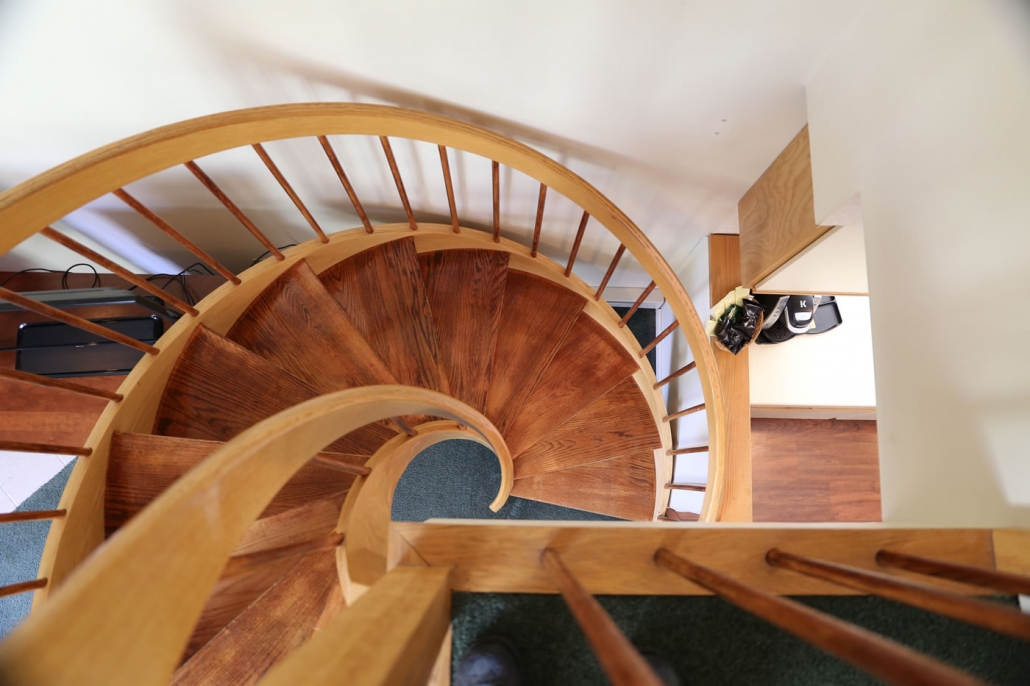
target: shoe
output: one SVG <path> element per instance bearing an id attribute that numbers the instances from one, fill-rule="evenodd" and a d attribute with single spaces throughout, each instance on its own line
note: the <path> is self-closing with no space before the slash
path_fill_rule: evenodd
<path id="1" fill-rule="evenodd" d="M 518 655 L 510 641 L 502 637 L 493 636 L 485 638 L 475 643 L 462 657 L 454 673 L 452 682 L 454 686 L 521 686 L 523 682 Z"/>

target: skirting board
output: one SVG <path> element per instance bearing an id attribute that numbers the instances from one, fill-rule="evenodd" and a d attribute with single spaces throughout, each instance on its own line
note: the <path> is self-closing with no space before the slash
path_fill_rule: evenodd
<path id="1" fill-rule="evenodd" d="M 876 407 L 811 407 L 789 406 L 773 406 L 751 405 L 751 418 L 816 419 L 865 420 L 876 421 Z"/>

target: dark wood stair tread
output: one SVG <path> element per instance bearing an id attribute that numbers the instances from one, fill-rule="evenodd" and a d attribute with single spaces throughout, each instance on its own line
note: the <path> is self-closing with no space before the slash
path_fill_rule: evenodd
<path id="1" fill-rule="evenodd" d="M 561 346 L 584 307 L 586 299 L 563 287 L 527 273 L 508 269 L 501 319 L 498 328 L 485 414 L 503 434 L 508 429 L 532 391 L 537 381 Z"/>
<path id="2" fill-rule="evenodd" d="M 527 400 L 505 433 L 505 438 L 512 455 L 516 457 L 638 370 L 636 360 L 624 347 L 587 313 L 583 312 L 577 317 L 564 342 L 540 377 Z"/>
<path id="3" fill-rule="evenodd" d="M 172 684 L 180 685 L 204 683 L 219 684 L 253 684 L 273 666 L 311 637 L 333 592 L 333 587 L 338 585 L 335 550 L 315 552 L 298 560 L 283 577 L 179 668 L 171 680 Z"/>
<path id="4" fill-rule="evenodd" d="M 108 536 L 125 524 L 179 478 L 221 446 L 222 442 L 132 433 L 115 433 L 112 439 L 105 495 L 105 527 Z M 288 481 L 262 513 L 262 518 L 275 516 L 311 502 L 348 491 L 355 477 L 324 464 L 313 461 L 305 465 Z M 363 464 L 366 457 L 333 454 L 332 458 L 355 464 Z"/>
<path id="5" fill-rule="evenodd" d="M 398 383 L 447 392 L 448 384 L 439 367 L 438 344 L 413 238 L 406 238 L 387 243 L 364 251 L 328 269 L 318 277 Z"/>
<path id="6" fill-rule="evenodd" d="M 511 495 L 631 520 L 646 521 L 653 517 L 656 491 L 655 478 L 655 461 L 653 451 L 642 450 L 630 454 L 515 480 Z"/>
<path id="7" fill-rule="evenodd" d="M 498 251 L 461 249 L 422 254 L 419 258 L 438 341 L 440 363 L 449 383 L 451 395 L 481 412 L 485 411 L 495 347 L 505 290 L 508 259 L 508 253 Z"/>
<path id="8" fill-rule="evenodd" d="M 661 439 L 651 411 L 634 378 L 630 376 L 518 456 L 514 461 L 514 473 L 516 479 L 604 460 L 621 455 L 661 448 Z"/>
<path id="9" fill-rule="evenodd" d="M 321 394 L 318 390 L 270 362 L 201 325 L 193 334 L 175 365 L 158 409 L 154 434 L 219 441 L 227 441 L 260 421 Z M 327 447 L 330 452 L 371 455 L 381 444 L 367 442 L 359 432 L 352 432 Z"/>

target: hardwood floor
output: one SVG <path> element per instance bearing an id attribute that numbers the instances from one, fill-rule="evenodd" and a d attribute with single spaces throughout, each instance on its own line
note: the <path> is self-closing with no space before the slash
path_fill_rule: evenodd
<path id="1" fill-rule="evenodd" d="M 876 421 L 752 419 L 753 518 L 757 522 L 858 522 L 881 521 L 878 453 Z"/>

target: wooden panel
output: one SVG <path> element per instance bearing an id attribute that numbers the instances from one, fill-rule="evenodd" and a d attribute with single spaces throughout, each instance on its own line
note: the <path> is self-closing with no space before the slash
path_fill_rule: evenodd
<path id="1" fill-rule="evenodd" d="M 661 448 L 661 440 L 649 407 L 634 379 L 630 378 L 624 381 L 525 451 L 514 462 L 516 479 L 537 475 L 556 470 L 608 459 L 618 456 Z"/>
<path id="2" fill-rule="evenodd" d="M 706 590 L 656 566 L 652 556 L 661 546 L 701 564 L 770 593 L 793 595 L 854 595 L 856 591 L 833 583 L 774 568 L 765 562 L 765 552 L 774 548 L 883 572 L 874 559 L 879 548 L 968 564 L 992 567 L 993 563 L 990 529 L 894 529 L 876 525 L 842 527 L 764 527 L 666 523 L 645 525 L 622 523 L 567 524 L 522 522 L 500 525 L 454 520 L 434 523 L 394 523 L 394 528 L 429 565 L 454 565 L 452 588 L 456 591 L 519 593 L 554 593 L 553 583 L 539 561 L 544 548 L 554 548 L 588 591 L 595 594 L 653 595 L 707 595 Z M 966 594 L 983 594 L 991 591 L 900 570 L 895 575 Z"/>
<path id="3" fill-rule="evenodd" d="M 391 372 L 398 383 L 447 392 L 447 383 L 438 366 L 438 345 L 433 324 L 433 316 L 426 297 L 413 240 L 409 238 L 396 241 L 367 250 L 323 272 L 319 277 L 364 338 Z"/>
<path id="4" fill-rule="evenodd" d="M 278 582 L 177 670 L 171 681 L 176 686 L 201 683 L 245 685 L 253 684 L 271 668 L 309 639 L 337 581 L 335 566 L 335 551 L 321 551 L 304 557 Z"/>
<path id="5" fill-rule="evenodd" d="M 504 433 L 511 424 L 532 391 L 539 377 L 547 367 L 583 309 L 586 298 L 552 284 L 541 278 L 519 271 L 509 269 L 504 298 L 504 305 L 498 333 L 485 415 Z"/>
<path id="6" fill-rule="evenodd" d="M 508 256 L 504 252 L 476 250 L 449 250 L 420 255 L 426 286 L 426 292 L 432 312 L 439 346 L 440 363 L 450 385 L 450 394 L 481 412 L 485 410 L 491 370 L 505 290 Z"/>
<path id="7" fill-rule="evenodd" d="M 287 372 L 202 326 L 197 330 L 175 365 L 161 401 L 153 431 L 162 435 L 209 440 L 226 441 L 258 422 L 288 408 L 320 395 L 318 391 Z M 360 437 L 350 434 L 329 445 L 329 450 L 347 454 L 372 454 L 379 446 L 366 444 Z"/>
<path id="8" fill-rule="evenodd" d="M 600 325 L 585 313 L 581 313 L 567 335 L 564 343 L 554 356 L 506 433 L 505 438 L 513 456 L 517 456 L 635 372 L 637 368 L 636 360 Z"/>
<path id="9" fill-rule="evenodd" d="M 726 413 L 725 422 L 726 426 L 725 479 L 723 500 L 718 521 L 752 521 L 752 469 L 750 403 L 749 354 L 747 347 L 736 355 L 712 346 L 723 389 Z M 709 237 L 709 273 L 711 304 L 716 304 L 730 291 L 741 284 L 740 236 L 715 234 Z"/>
<path id="10" fill-rule="evenodd" d="M 1030 531 L 998 529 L 993 531 L 993 541 L 995 564 L 997 569 L 1002 571 L 1030 576 Z"/>
<path id="11" fill-rule="evenodd" d="M 741 271 L 743 286 L 754 287 L 831 228 L 815 224 L 810 151 L 808 129 L 806 125 L 748 191 L 738 203 L 738 208 L 741 248 Z"/>
<path id="12" fill-rule="evenodd" d="M 354 605 L 342 612 L 310 641 L 269 673 L 263 686 L 293 686 L 297 684 L 324 686 L 341 683 L 341 675 L 346 674 L 345 682 L 370 686 L 423 686 L 429 678 L 450 625 L 450 607 L 449 568 L 398 567 L 365 593 Z"/>
<path id="13" fill-rule="evenodd" d="M 880 521 L 879 465 L 876 421 L 769 419 L 755 419 L 751 421 L 754 501 L 754 520 L 768 522 L 860 522 Z"/>
<path id="14" fill-rule="evenodd" d="M 109 536 L 128 521 L 173 483 L 223 444 L 219 442 L 138 434 L 115 433 L 112 443 L 112 452 L 108 469 L 105 505 L 105 527 Z M 355 477 L 314 461 L 299 469 L 262 512 L 261 517 L 272 517 L 304 504 L 348 490 Z M 363 463 L 364 456 L 335 456 L 356 463 Z"/>
<path id="15" fill-rule="evenodd" d="M 515 480 L 511 495 L 631 520 L 648 521 L 653 518 L 655 503 L 655 460 L 652 450 L 642 450 L 631 454 Z"/>

